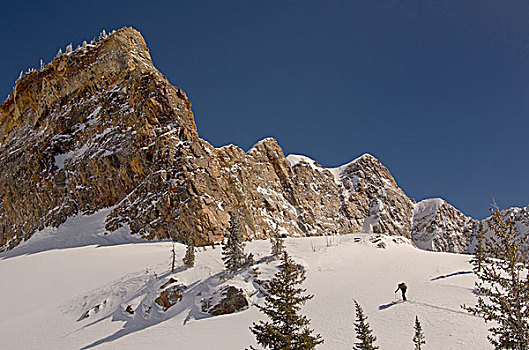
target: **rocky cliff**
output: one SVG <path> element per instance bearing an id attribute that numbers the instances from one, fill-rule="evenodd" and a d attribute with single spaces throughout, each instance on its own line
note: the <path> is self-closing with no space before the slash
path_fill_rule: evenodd
<path id="1" fill-rule="evenodd" d="M 42 69 L 31 72 L 18 81 L 13 92 L 0 107 L 0 244 L 5 250 L 28 238 L 37 230 L 49 225 L 56 226 L 62 223 L 67 217 L 77 213 L 91 213 L 101 208 L 115 205 L 138 189 L 172 174 L 172 150 L 180 139 L 199 141 L 189 101 L 182 91 L 172 86 L 154 67 L 143 39 L 136 30 L 125 28 L 109 36 L 57 57 Z"/>
<path id="2" fill-rule="evenodd" d="M 216 148 L 198 137 L 190 102 L 184 92 L 172 86 L 153 65 L 147 47 L 139 32 L 131 28 L 125 28 L 60 55 L 40 70 L 31 72 L 18 81 L 13 92 L 0 108 L 0 250 L 10 249 L 46 226 L 58 226 L 72 215 L 92 213 L 107 206 L 113 208 L 106 221 L 109 233 L 124 225 L 133 233 L 149 239 L 171 238 L 201 245 L 221 240 L 227 228 L 230 213 L 238 212 L 249 238 L 266 238 L 275 229 L 292 236 L 338 234 L 362 231 L 407 236 L 423 249 L 467 252 L 475 222 L 444 202 L 435 204 L 415 203 L 400 189 L 388 170 L 374 157 L 366 154 L 341 167 L 329 169 L 306 157 L 293 155 L 287 157 L 274 139 L 268 138 L 259 142 L 247 152 L 233 145 Z"/>
<path id="3" fill-rule="evenodd" d="M 424 200 L 414 205 L 412 238 L 414 242 L 419 248 L 427 250 L 460 253 L 473 253 L 476 243 L 476 237 L 480 229 L 483 228 L 484 234 L 489 236 L 493 235 L 493 231 L 489 226 L 490 217 L 480 221 L 467 216 L 440 198 L 433 198 Z M 522 208 L 511 208 L 500 211 L 504 220 L 513 220 L 518 231 L 521 235 L 525 235 L 529 234 L 529 206 Z"/>
<path id="4" fill-rule="evenodd" d="M 527 236 L 529 233 L 529 206 L 525 206 L 527 207 L 521 208 L 515 207 L 507 209 L 501 211 L 502 217 L 504 221 L 512 220 L 515 224 L 515 227 L 520 234 Z M 480 228 L 482 225 L 483 232 L 485 236 L 492 236 L 494 232 L 491 227 L 490 223 L 492 218 L 488 218 L 480 222 Z M 469 243 L 469 251 L 473 252 L 477 243 L 475 239 Z"/>
<path id="5" fill-rule="evenodd" d="M 472 242 L 479 227 L 479 222 L 467 216 L 440 198 L 434 198 L 421 201 L 415 205 L 413 217 L 413 229 L 412 234 L 413 240 L 419 248 L 428 250 L 461 253 L 468 253 Z"/>

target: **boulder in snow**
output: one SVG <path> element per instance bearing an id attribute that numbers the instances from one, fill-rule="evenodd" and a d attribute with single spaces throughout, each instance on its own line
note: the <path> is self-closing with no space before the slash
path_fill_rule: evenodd
<path id="1" fill-rule="evenodd" d="M 246 309 L 249 305 L 248 301 L 245 296 L 242 289 L 239 289 L 233 286 L 229 286 L 224 288 L 222 293 L 223 297 L 218 304 L 208 308 L 207 312 L 214 316 L 218 315 L 229 314 L 237 312 Z M 207 303 L 202 305 L 204 306 L 208 304 Z"/>

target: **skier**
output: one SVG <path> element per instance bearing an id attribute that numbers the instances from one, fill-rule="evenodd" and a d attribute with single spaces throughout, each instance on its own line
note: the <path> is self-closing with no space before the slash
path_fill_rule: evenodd
<path id="1" fill-rule="evenodd" d="M 406 301 L 406 294 L 407 286 L 405 282 L 403 282 L 399 284 L 396 291 L 394 292 L 396 293 L 400 290 L 401 290 L 402 296 L 403 301 Z"/>

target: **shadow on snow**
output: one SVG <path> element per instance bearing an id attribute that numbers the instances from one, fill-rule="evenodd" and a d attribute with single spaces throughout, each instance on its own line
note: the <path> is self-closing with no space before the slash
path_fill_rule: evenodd
<path id="1" fill-rule="evenodd" d="M 431 281 L 434 281 L 447 278 L 462 275 L 471 274 L 474 272 L 472 271 L 457 271 L 459 272 L 449 273 L 451 274 L 442 275 L 432 278 Z"/>
<path id="2" fill-rule="evenodd" d="M 197 320 L 214 317 L 214 316 L 202 311 L 200 299 L 197 300 L 197 295 L 204 295 L 207 291 L 215 288 L 224 283 L 225 283 L 227 275 L 224 270 L 203 280 L 199 280 L 188 286 L 183 294 L 183 298 L 165 312 L 162 311 L 153 303 L 152 313 L 146 318 L 142 316 L 141 303 L 137 308 L 133 316 L 127 314 L 119 307 L 109 314 L 80 328 L 75 332 L 85 329 L 110 318 L 112 322 L 118 321 L 125 322 L 122 328 L 114 333 L 81 348 L 82 349 L 90 349 L 103 344 L 112 342 L 130 334 L 137 332 L 164 322 L 180 314 L 187 313 L 183 323 L 185 324 L 192 319 Z M 147 293 L 148 285 L 144 287 L 128 298 L 126 302 L 121 302 L 120 305 L 126 304 L 138 297 L 141 297 Z M 168 272 L 158 278 L 161 279 L 168 277 L 172 274 Z M 247 272 L 247 269 L 242 269 L 235 274 L 241 274 Z M 258 260 L 261 262 L 268 258 Z M 152 293 L 149 299 L 153 299 Z M 148 299 L 147 296 L 144 300 Z"/>

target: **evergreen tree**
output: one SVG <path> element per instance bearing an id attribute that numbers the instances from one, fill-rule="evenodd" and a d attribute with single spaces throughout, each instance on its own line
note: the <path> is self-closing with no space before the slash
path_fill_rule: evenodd
<path id="1" fill-rule="evenodd" d="M 356 321 L 355 325 L 356 337 L 358 341 L 355 345 L 353 349 L 358 350 L 372 350 L 379 349 L 379 347 L 374 345 L 376 338 L 372 333 L 372 331 L 365 315 L 361 306 L 354 300 L 356 312 Z"/>
<path id="2" fill-rule="evenodd" d="M 279 270 L 267 286 L 264 306 L 257 306 L 261 311 L 271 319 L 271 322 L 260 321 L 258 324 L 254 323 L 250 329 L 256 337 L 257 343 L 267 349 L 276 350 L 310 350 L 315 348 L 319 344 L 323 343 L 323 340 L 319 334 L 313 335 L 313 330 L 309 328 L 310 320 L 305 316 L 298 314 L 302 305 L 313 297 L 313 295 L 303 295 L 305 289 L 296 287 L 304 282 L 306 271 L 296 264 L 286 251 L 282 254 Z"/>
<path id="3" fill-rule="evenodd" d="M 171 268 L 171 272 L 174 273 L 175 268 L 176 256 L 175 247 L 175 243 L 173 240 L 172 245 L 172 259 Z"/>
<path id="4" fill-rule="evenodd" d="M 426 343 L 423 331 L 422 332 L 422 327 L 419 321 L 418 316 L 416 316 L 414 330 L 415 328 L 415 334 L 413 338 L 413 342 L 415 346 L 414 350 L 419 350 L 423 349 L 422 345 L 426 344 Z"/>
<path id="5" fill-rule="evenodd" d="M 229 234 L 227 239 L 222 248 L 222 259 L 227 270 L 232 273 L 243 267 L 248 265 L 253 256 L 246 256 L 244 252 L 243 230 L 237 215 L 231 215 L 230 220 Z"/>
<path id="6" fill-rule="evenodd" d="M 483 245 L 484 243 L 484 228 L 483 223 L 480 223 L 480 224 L 476 238 L 476 246 L 474 250 L 474 256 L 471 262 L 473 265 L 473 271 L 477 274 L 480 270 L 481 272 L 482 263 L 484 259 Z"/>
<path id="7" fill-rule="evenodd" d="M 478 279 L 474 286 L 478 296 L 477 304 L 473 306 L 461 306 L 470 313 L 483 317 L 486 322 L 494 322 L 496 326 L 489 328 L 489 342 L 497 349 L 529 349 L 529 281 L 527 273 L 529 268 L 527 249 L 528 237 L 520 235 L 511 219 L 504 221 L 499 210 L 491 210 L 492 215 L 488 223 L 489 227 L 493 230 L 494 235 L 482 239 L 484 244 L 479 253 L 471 262 L 474 266 L 474 272 Z"/>
<path id="8" fill-rule="evenodd" d="M 283 240 L 280 235 L 278 229 L 276 228 L 273 233 L 270 237 L 271 250 L 271 254 L 276 258 L 280 257 L 284 251 L 284 244 Z"/>
<path id="9" fill-rule="evenodd" d="M 188 244 L 186 249 L 186 253 L 182 261 L 183 261 L 185 267 L 187 268 L 194 267 L 195 261 L 194 244 L 190 243 L 192 244 Z"/>

